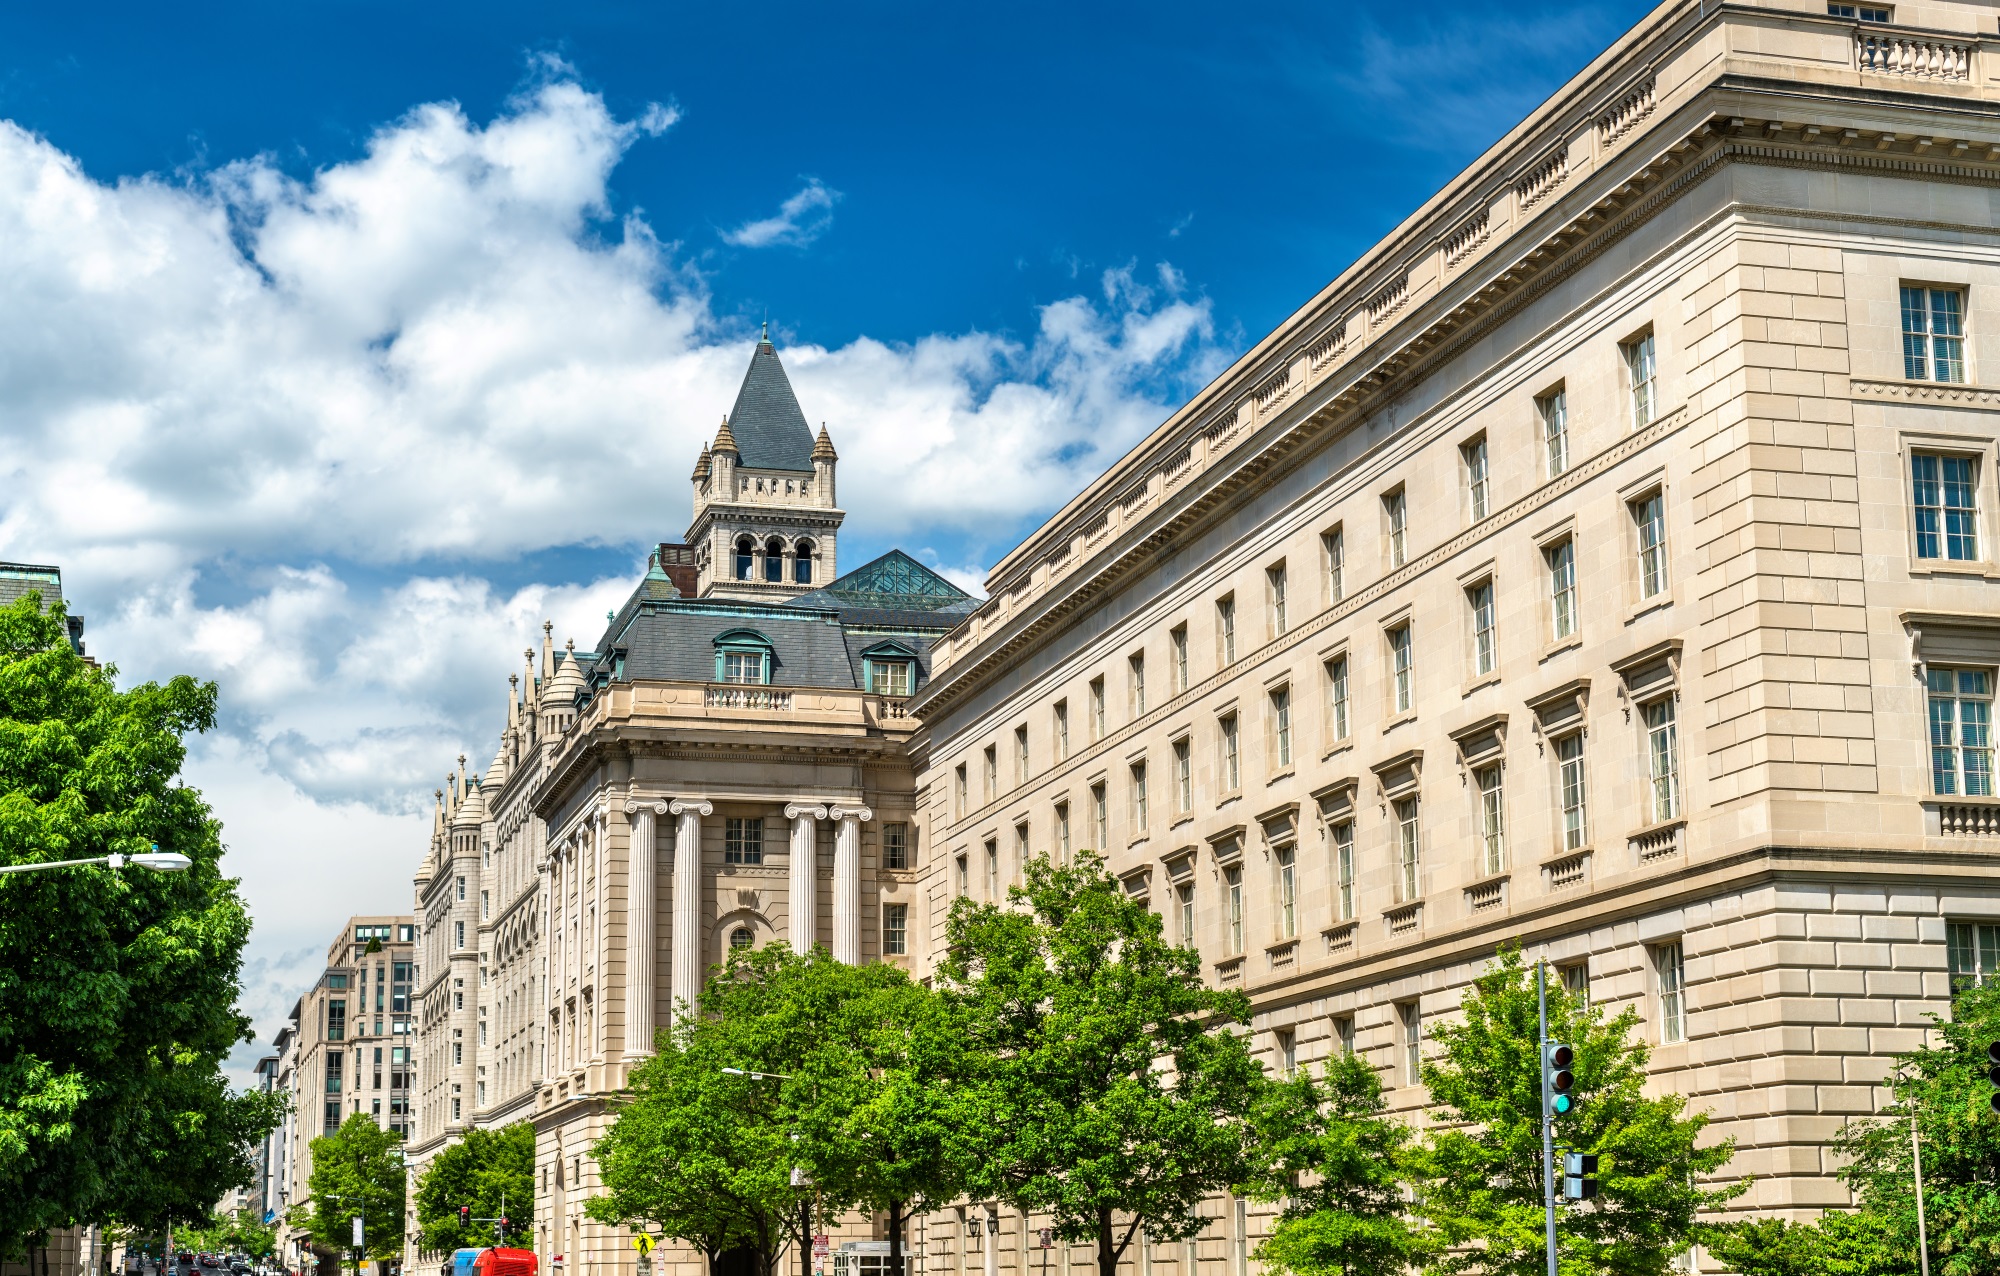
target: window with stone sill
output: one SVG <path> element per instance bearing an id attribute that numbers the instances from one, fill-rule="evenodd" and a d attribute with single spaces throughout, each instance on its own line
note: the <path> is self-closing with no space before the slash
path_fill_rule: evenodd
<path id="1" fill-rule="evenodd" d="M 1473 672 L 1475 677 L 1482 677 L 1493 672 L 1497 663 L 1497 645 L 1495 631 L 1495 589 L 1490 579 L 1471 586 L 1466 592 Z"/>
<path id="2" fill-rule="evenodd" d="M 870 690 L 874 694 L 900 697 L 910 695 L 912 682 L 910 662 L 904 661 L 882 660 L 871 660 L 869 664 Z"/>
<path id="3" fill-rule="evenodd" d="M 1093 741 L 1102 739 L 1106 730 L 1105 689 L 1103 676 L 1099 676 L 1089 682 L 1089 700 L 1091 731 L 1091 737 Z"/>
<path id="4" fill-rule="evenodd" d="M 1136 719 L 1147 712 L 1145 673 L 1145 662 L 1143 653 L 1134 653 L 1128 657 L 1128 709 L 1131 717 Z"/>
<path id="5" fill-rule="evenodd" d="M 1587 961 L 1558 967 L 1558 974 L 1561 985 L 1581 1006 L 1587 1008 L 1591 1003 L 1589 969 Z"/>
<path id="6" fill-rule="evenodd" d="M 1667 553 L 1665 545 L 1664 492 L 1655 491 L 1629 503 L 1629 508 L 1636 536 L 1638 590 L 1641 600 L 1651 599 L 1663 594 L 1669 586 Z"/>
<path id="7" fill-rule="evenodd" d="M 909 826 L 905 822 L 884 823 L 882 832 L 883 868 L 891 870 L 905 870 L 911 867 L 911 859 L 909 849 Z"/>
<path id="8" fill-rule="evenodd" d="M 1102 782 L 1091 787 L 1092 811 L 1092 828 L 1095 844 L 1095 849 L 1102 850 L 1108 847 L 1108 795 L 1106 787 Z"/>
<path id="9" fill-rule="evenodd" d="M 2000 924 L 1972 922 L 1955 922 L 1947 924 L 1948 970 L 1951 990 L 1955 994 L 1970 988 L 1988 986 L 2000 981 Z"/>
<path id="10" fill-rule="evenodd" d="M 1217 616 L 1218 656 L 1220 664 L 1225 667 L 1234 663 L 1236 659 L 1236 624 L 1235 603 L 1233 595 L 1226 595 L 1216 603 Z"/>
<path id="11" fill-rule="evenodd" d="M 1554 741 L 1559 807 L 1559 836 L 1561 848 L 1565 851 L 1579 850 L 1588 845 L 1587 798 L 1583 732 L 1578 731 Z"/>
<path id="12" fill-rule="evenodd" d="M 1296 1075 L 1298 1066 L 1297 1060 L 1296 1035 L 1292 1029 L 1281 1029 L 1276 1032 L 1274 1042 L 1279 1074 L 1282 1078 L 1289 1079 Z"/>
<path id="13" fill-rule="evenodd" d="M 997 795 L 997 745 L 987 745 L 983 751 L 982 762 L 983 795 L 986 802 L 991 803 Z"/>
<path id="14" fill-rule="evenodd" d="M 1575 635 L 1578 620 L 1574 548 L 1573 538 L 1566 537 L 1544 548 L 1543 552 L 1551 607 L 1552 641 L 1560 642 Z"/>
<path id="15" fill-rule="evenodd" d="M 888 955 L 908 955 L 907 924 L 908 904 L 893 903 L 884 905 L 883 926 L 883 952 Z"/>
<path id="16" fill-rule="evenodd" d="M 1296 852 L 1294 847 L 1284 846 L 1273 851 L 1275 866 L 1276 905 L 1278 916 L 1278 939 L 1287 940 L 1297 937 L 1297 891 Z"/>
<path id="17" fill-rule="evenodd" d="M 1071 846 L 1070 807 L 1067 802 L 1057 803 L 1054 809 L 1058 857 L 1058 864 L 1067 864 L 1070 858 Z"/>
<path id="18" fill-rule="evenodd" d="M 1388 566 L 1393 569 L 1403 566 L 1407 561 L 1407 502 L 1405 489 L 1399 487 L 1386 494 L 1382 498 L 1386 528 L 1386 541 L 1388 552 Z"/>
<path id="19" fill-rule="evenodd" d="M 761 865 L 763 861 L 763 844 L 764 822 L 763 817 L 726 817 L 724 863 L 742 865 Z"/>
<path id="20" fill-rule="evenodd" d="M 1228 954 L 1232 956 L 1241 955 L 1245 950 L 1242 869 L 1240 865 L 1232 865 L 1224 870 L 1225 916 L 1227 926 Z"/>
<path id="21" fill-rule="evenodd" d="M 1679 940 L 1656 946 L 1653 953 L 1657 992 L 1657 1006 L 1661 1044 L 1677 1044 L 1687 1040 L 1687 1027 L 1683 949 Z"/>
<path id="22" fill-rule="evenodd" d="M 1069 718 L 1067 700 L 1057 700 L 1053 708 L 1053 720 L 1057 759 L 1059 761 L 1067 758 L 1069 754 Z"/>
<path id="23" fill-rule="evenodd" d="M 1234 792 L 1241 788 L 1239 719 L 1233 712 L 1219 719 L 1219 775 L 1224 793 Z"/>
<path id="24" fill-rule="evenodd" d="M 1143 760 L 1132 764 L 1129 771 L 1131 791 L 1131 812 L 1134 836 L 1144 834 L 1148 827 L 1148 801 L 1146 765 Z"/>
<path id="25" fill-rule="evenodd" d="M 1327 601 L 1329 606 L 1341 601 L 1345 594 L 1345 579 L 1344 528 L 1336 527 L 1321 534 L 1322 554 L 1326 577 Z"/>
<path id="26" fill-rule="evenodd" d="M 1189 687 L 1188 636 L 1187 626 L 1184 622 L 1170 630 L 1170 651 L 1173 669 L 1173 689 L 1176 694 L 1185 692 Z"/>
<path id="27" fill-rule="evenodd" d="M 1336 921 L 1350 921 L 1356 917 L 1356 870 L 1354 840 L 1354 827 L 1352 821 L 1343 821 L 1334 825 L 1331 831 L 1333 846 L 1336 887 Z"/>
<path id="28" fill-rule="evenodd" d="M 1030 774 L 1029 742 L 1027 725 L 1021 724 L 1014 729 L 1015 779 L 1017 786 L 1027 782 Z"/>
<path id="29" fill-rule="evenodd" d="M 997 840 L 988 839 L 984 844 L 987 898 L 988 902 L 997 902 L 1000 898 L 1000 875 Z"/>
<path id="30" fill-rule="evenodd" d="M 1959 289 L 1904 285 L 1900 291 L 1905 379 L 1954 383 L 1965 382 L 1964 337 L 1965 292 Z"/>
<path id="31" fill-rule="evenodd" d="M 1992 797 L 1994 793 L 1991 724 L 1994 670 L 1930 666 L 1925 669 L 1933 793 L 1940 796 Z"/>
<path id="32" fill-rule="evenodd" d="M 1911 453 L 1912 500 L 1917 558 L 1921 561 L 1978 562 L 1981 551 L 1978 529 L 1978 458 L 1962 454 L 1923 451 Z"/>
<path id="33" fill-rule="evenodd" d="M 1465 474 L 1469 520 L 1475 522 L 1487 517 L 1489 512 L 1490 486 L 1488 447 L 1486 437 L 1482 435 L 1462 446 L 1461 451 Z"/>
<path id="34" fill-rule="evenodd" d="M 1650 331 L 1620 346 L 1620 351 L 1625 365 L 1634 429 L 1643 428 L 1654 420 L 1657 414 L 1657 372 L 1654 334 Z"/>
<path id="35" fill-rule="evenodd" d="M 1411 625 L 1403 624 L 1388 630 L 1387 637 L 1392 675 L 1392 702 L 1394 711 L 1399 714 L 1409 712 L 1413 706 L 1413 658 Z"/>
<path id="36" fill-rule="evenodd" d="M 1392 807 L 1395 823 L 1395 840 L 1397 859 L 1397 890 L 1399 903 L 1414 902 L 1420 898 L 1421 875 L 1420 866 L 1421 838 L 1420 810 L 1418 798 L 1412 797 L 1393 802 Z"/>
<path id="37" fill-rule="evenodd" d="M 1505 811 L 1502 766 L 1495 764 L 1478 769 L 1473 773 L 1477 793 L 1482 875 L 1492 876 L 1505 870 Z"/>
<path id="38" fill-rule="evenodd" d="M 1282 562 L 1266 569 L 1267 585 L 1267 595 L 1271 634 L 1274 638 L 1282 636 L 1288 631 L 1288 605 L 1287 601 L 1288 583 L 1286 565 Z"/>
<path id="39" fill-rule="evenodd" d="M 1542 432 L 1548 476 L 1554 478 L 1566 473 L 1570 466 L 1570 443 L 1567 425 L 1566 389 L 1558 389 L 1536 400 L 1536 409 Z"/>
<path id="40" fill-rule="evenodd" d="M 1355 1051 L 1356 1040 L 1355 1023 L 1353 1016 L 1339 1016 L 1333 1021 L 1334 1035 L 1340 1051 L 1343 1055 L 1352 1055 Z"/>
<path id="41" fill-rule="evenodd" d="M 1030 857 L 1030 844 L 1029 825 L 1024 822 L 1015 826 L 1015 849 L 1013 878 L 1016 884 L 1021 882 L 1025 867 Z"/>
<path id="42" fill-rule="evenodd" d="M 1172 747 L 1173 753 L 1175 808 L 1176 814 L 1189 814 L 1193 809 L 1191 741 L 1184 737 L 1174 741 Z"/>
<path id="43" fill-rule="evenodd" d="M 1672 695 L 1641 704 L 1640 711 L 1644 727 L 1648 786 L 1648 816 L 1651 823 L 1661 823 L 1678 818 L 1681 810 L 1676 707 Z"/>
<path id="44" fill-rule="evenodd" d="M 1195 924 L 1195 898 L 1193 883 L 1185 883 L 1175 887 L 1175 899 L 1177 911 L 1177 940 L 1182 947 L 1197 947 Z"/>
<path id="45" fill-rule="evenodd" d="M 1290 686 L 1282 686 L 1272 690 L 1269 694 L 1273 739 L 1273 752 L 1275 763 L 1280 768 L 1291 767 L 1293 760 Z"/>
<path id="46" fill-rule="evenodd" d="M 966 764 L 961 763 L 956 766 L 954 772 L 954 814 L 956 818 L 963 818 L 968 812 L 968 776 Z"/>
<path id="47" fill-rule="evenodd" d="M 1421 1085 L 1421 1069 L 1423 1038 L 1422 1017 L 1419 1003 L 1413 1001 L 1395 1003 L 1402 1037 L 1402 1078 L 1405 1085 Z"/>
<path id="48" fill-rule="evenodd" d="M 958 896 L 963 897 L 969 894 L 969 867 L 966 855 L 961 854 L 955 857 L 955 869 L 956 891 Z"/>
<path id="49" fill-rule="evenodd" d="M 1335 743 L 1347 740 L 1350 735 L 1350 706 L 1347 659 L 1344 655 L 1326 662 L 1327 695 L 1329 739 Z"/>

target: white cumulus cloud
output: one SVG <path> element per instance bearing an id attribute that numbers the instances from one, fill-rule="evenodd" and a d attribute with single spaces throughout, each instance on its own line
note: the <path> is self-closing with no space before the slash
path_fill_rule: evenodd
<path id="1" fill-rule="evenodd" d="M 840 192 L 828 188 L 817 178 L 808 178 L 801 189 L 782 203 L 776 216 L 750 221 L 732 230 L 720 232 L 724 241 L 737 247 L 756 248 L 778 246 L 806 247 L 831 227 L 833 206 L 841 197 Z"/>

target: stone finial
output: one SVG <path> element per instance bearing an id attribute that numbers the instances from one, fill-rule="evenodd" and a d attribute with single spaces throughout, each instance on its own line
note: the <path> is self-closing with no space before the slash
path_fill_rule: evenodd
<path id="1" fill-rule="evenodd" d="M 837 454 L 831 442 L 827 428 L 823 422 L 812 452 L 811 459 L 816 462 L 821 461 L 837 461 Z"/>
<path id="2" fill-rule="evenodd" d="M 728 418 L 724 415 L 711 451 L 716 454 L 727 453 L 740 460 L 740 450 L 730 429 Z"/>
<path id="3" fill-rule="evenodd" d="M 708 479 L 712 471 L 712 458 L 709 446 L 704 443 L 692 475 L 692 480 L 698 482 Z"/>

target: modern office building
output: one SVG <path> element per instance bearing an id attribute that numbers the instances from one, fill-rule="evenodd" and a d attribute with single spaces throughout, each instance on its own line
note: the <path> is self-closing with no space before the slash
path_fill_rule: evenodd
<path id="1" fill-rule="evenodd" d="M 2000 832 L 1988 722 L 2000 647 L 1995 470 L 2000 424 L 2000 29 L 1991 3 L 1675 2 L 1660 6 L 993 567 L 978 613 L 934 649 L 930 681 L 916 696 L 927 955 L 954 894 L 1003 891 L 1026 856 L 1090 846 L 1202 956 L 1211 980 L 1251 996 L 1258 1046 L 1280 1068 L 1353 1049 L 1377 1065 L 1396 1109 L 1418 1118 L 1425 1037 L 1501 944 L 1518 943 L 1609 1010 L 1637 1009 L 1658 1084 L 1712 1113 L 1754 1186 L 1739 1208 L 1798 1217 L 1848 1203 L 1827 1142 L 1845 1120 L 1877 1109 L 1893 1053 L 1916 1045 L 1953 985 L 2000 970 Z M 1264 1222 L 1240 1201 L 1218 1200 L 1201 1241 L 1134 1257 L 1151 1273 L 1241 1270 Z M 932 1270 L 975 1263 L 936 1226 Z M 1010 1267 L 1032 1220 L 1006 1218 L 998 1247 Z"/>

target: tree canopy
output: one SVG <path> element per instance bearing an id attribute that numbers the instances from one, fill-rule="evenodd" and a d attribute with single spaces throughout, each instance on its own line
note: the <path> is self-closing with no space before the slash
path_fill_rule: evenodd
<path id="1" fill-rule="evenodd" d="M 473 1219 L 508 1218 L 510 1237 L 525 1235 L 531 1227 L 534 1196 L 535 1132 L 531 1121 L 522 1120 L 496 1129 L 468 1128 L 462 1140 L 441 1150 L 429 1161 L 413 1192 L 413 1203 L 419 1230 L 418 1247 L 427 1252 L 493 1245 L 496 1233 L 493 1222 L 460 1223 L 459 1208 L 470 1207 Z"/>
<path id="2" fill-rule="evenodd" d="M 352 1219 L 362 1217 L 365 1255 L 375 1260 L 400 1257 L 405 1236 L 405 1169 L 400 1136 L 377 1125 L 369 1114 L 351 1113 L 335 1132 L 311 1140 L 312 1169 L 308 1182 L 308 1199 L 293 1221 L 307 1230 L 317 1246 L 343 1254 L 352 1251 Z"/>
<path id="3" fill-rule="evenodd" d="M 1096 1243 L 1100 1276 L 1115 1276 L 1117 1263 L 1142 1229 L 1154 1243 L 1186 1239 L 1207 1226 L 1199 1205 L 1210 1195 L 1243 1181 L 1250 1174 L 1248 1117 L 1264 1075 L 1235 1026 L 1248 1019 L 1247 998 L 1205 986 L 1199 953 L 1163 942 L 1160 918 L 1125 893 L 1094 852 L 1084 851 L 1068 867 L 1033 858 L 1004 906 L 957 900 L 937 980 L 975 1064 L 951 1119 L 976 1145 L 966 1170 L 969 1192 L 1051 1217 L 1055 1233 L 1066 1241 Z"/>
<path id="4" fill-rule="evenodd" d="M 61 605 L 45 610 L 32 595 L 0 610 L 0 863 L 19 864 L 143 852 L 152 844 L 191 857 L 193 868 L 174 875 L 93 865 L 0 876 L 0 1254 L 17 1254 L 46 1228 L 116 1219 L 143 1226 L 206 1219 L 216 1198 L 252 1176 L 247 1148 L 278 1119 L 276 1096 L 230 1092 L 219 1070 L 231 1047 L 248 1038 L 248 1020 L 236 1011 L 241 955 L 250 924 L 233 880 L 222 877 L 220 827 L 199 792 L 178 783 L 188 734 L 209 730 L 216 720 L 217 688 L 186 677 L 119 690 L 114 669 L 95 667 L 72 649 Z"/>
<path id="5" fill-rule="evenodd" d="M 1459 1019 L 1438 1025 L 1432 1035 L 1437 1050 L 1420 1067 L 1436 1125 L 1427 1134 L 1416 1172 L 1422 1212 L 1447 1250 L 1432 1261 L 1430 1271 L 1488 1276 L 1538 1276 L 1545 1271 L 1540 1049 L 1534 972 L 1516 948 L 1508 948 L 1467 989 Z M 1558 1251 L 1575 1269 L 1614 1276 L 1658 1276 L 1698 1238 L 1697 1214 L 1745 1191 L 1742 1184 L 1701 1185 L 1733 1155 L 1731 1140 L 1699 1145 L 1709 1117 L 1687 1113 L 1683 1096 L 1644 1094 L 1649 1047 L 1636 1038 L 1637 1016 L 1629 1007 L 1612 1018 L 1557 983 L 1549 988 L 1550 1037 L 1573 1048 L 1576 1109 L 1559 1119 L 1555 1138 L 1563 1148 L 1600 1155 L 1598 1199 L 1563 1208 Z"/>

